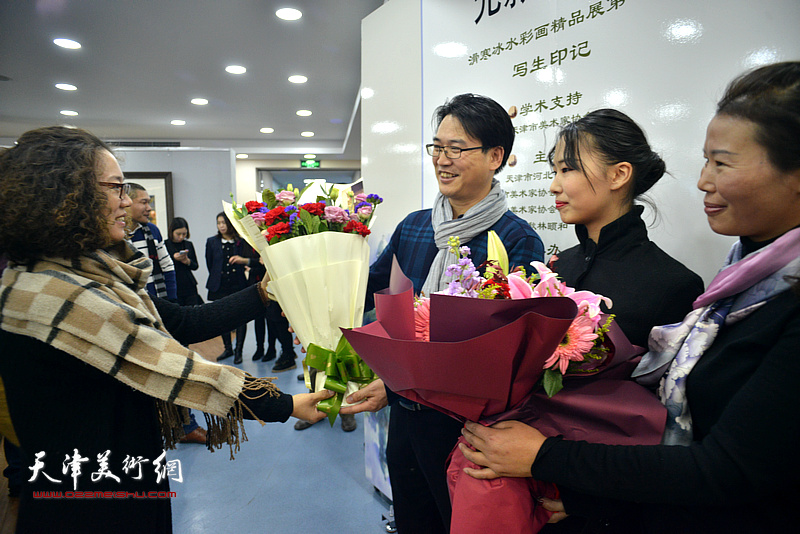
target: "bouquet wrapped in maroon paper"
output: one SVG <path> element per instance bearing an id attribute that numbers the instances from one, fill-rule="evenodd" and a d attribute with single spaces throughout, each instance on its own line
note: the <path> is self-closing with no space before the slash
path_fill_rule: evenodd
<path id="1" fill-rule="evenodd" d="M 651 393 L 634 382 L 618 377 L 625 362 L 642 351 L 632 346 L 612 320 L 599 312 L 600 296 L 567 288 L 542 264 L 535 264 L 538 274 L 528 278 L 523 273 L 509 274 L 501 262 L 487 270 L 487 278 L 480 277 L 464 257 L 453 269 L 456 279 L 446 293 L 415 301 L 411 284 L 394 262 L 390 288 L 375 294 L 377 321 L 366 326 L 343 331 L 354 349 L 393 392 L 462 420 L 474 420 L 486 425 L 512 418 L 533 424 L 546 435 L 562 434 L 569 438 L 612 444 L 659 444 L 665 420 L 665 409 Z M 557 498 L 556 486 L 531 479 L 502 478 L 490 481 L 474 479 L 462 471 L 469 464 L 455 446 L 447 472 L 452 504 L 451 532 L 538 532 L 551 514 L 536 504 L 538 497 Z"/>

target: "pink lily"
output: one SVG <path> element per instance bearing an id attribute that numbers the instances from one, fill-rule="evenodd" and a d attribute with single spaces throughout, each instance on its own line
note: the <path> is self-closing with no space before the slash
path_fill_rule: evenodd
<path id="1" fill-rule="evenodd" d="M 613 304 L 611 300 L 607 297 L 587 291 L 575 291 L 567 296 L 577 304 L 580 311 L 590 318 L 595 327 L 600 323 L 602 311 L 599 303 L 604 302 L 609 309 Z"/>
<path id="2" fill-rule="evenodd" d="M 509 293 L 512 299 L 520 299 L 531 298 L 534 296 L 534 292 L 529 283 L 518 273 L 512 273 L 508 275 L 507 279 L 509 287 Z"/>
<path id="3" fill-rule="evenodd" d="M 530 263 L 539 273 L 540 279 L 534 290 L 534 296 L 538 297 L 559 296 L 567 296 L 575 290 L 568 287 L 565 283 L 558 280 L 557 275 L 550 270 L 546 265 L 540 262 L 535 261 Z"/>

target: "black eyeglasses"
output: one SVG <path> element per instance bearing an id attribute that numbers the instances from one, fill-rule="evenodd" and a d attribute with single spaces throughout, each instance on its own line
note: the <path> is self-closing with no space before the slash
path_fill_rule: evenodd
<path id="1" fill-rule="evenodd" d="M 125 195 L 130 195 L 131 187 L 129 183 L 107 182 L 97 182 L 101 185 L 103 185 L 113 189 L 119 189 L 119 198 L 123 199 Z"/>
<path id="2" fill-rule="evenodd" d="M 490 148 L 489 147 L 479 146 L 477 147 L 463 148 L 452 146 L 442 146 L 434 144 L 425 145 L 427 152 L 430 156 L 438 157 L 443 152 L 448 159 L 456 159 L 460 158 L 462 152 L 480 149 Z"/>

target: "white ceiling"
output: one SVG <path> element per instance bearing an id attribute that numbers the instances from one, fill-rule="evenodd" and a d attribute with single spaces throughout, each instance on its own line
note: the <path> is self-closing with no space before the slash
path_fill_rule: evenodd
<path id="1" fill-rule="evenodd" d="M 108 140 L 143 141 L 179 141 L 182 146 L 231 147 L 252 157 L 281 158 L 312 152 L 322 159 L 359 159 L 360 147 L 359 93 L 361 19 L 379 7 L 384 0 L 138 0 L 1 0 L 0 5 L 0 115 L 0 138 L 15 138 L 31 128 L 55 124 L 70 124 L 85 128 Z M 278 19 L 274 13 L 280 7 L 293 7 L 304 12 L 301 20 L 289 22 Z M 68 37 L 83 44 L 80 50 L 67 50 L 53 45 L 53 38 Z M 230 75 L 223 69 L 232 63 L 248 67 L 245 75 Z M 292 84 L 286 79 L 295 73 L 309 77 L 306 84 Z M 54 87 L 60 81 L 78 86 L 78 91 L 62 91 Z M 208 106 L 195 106 L 189 101 L 197 96 L 209 100 Z M 78 117 L 66 117 L 58 113 L 65 108 L 79 112 Z M 313 111 L 311 117 L 299 117 L 294 113 L 301 108 Z M 185 119 L 186 126 L 170 126 L 171 119 Z M 272 135 L 259 133 L 261 127 L 274 127 Z M 316 132 L 313 138 L 300 137 L 302 131 Z"/>

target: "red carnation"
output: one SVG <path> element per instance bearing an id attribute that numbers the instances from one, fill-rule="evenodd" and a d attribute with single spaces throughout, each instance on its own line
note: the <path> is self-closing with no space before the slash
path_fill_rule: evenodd
<path id="1" fill-rule="evenodd" d="M 284 235 L 289 233 L 291 230 L 291 225 L 287 222 L 280 222 L 269 227 L 267 231 L 267 236 L 268 242 L 272 243 L 273 239 L 279 238 Z"/>
<path id="2" fill-rule="evenodd" d="M 356 233 L 364 237 L 368 236 L 372 232 L 363 223 L 356 221 L 349 221 L 343 229 L 343 233 Z"/>
<path id="3" fill-rule="evenodd" d="M 257 211 L 265 205 L 261 202 L 253 201 L 249 201 L 245 203 L 245 207 L 249 215 Z"/>
<path id="4" fill-rule="evenodd" d="M 271 210 L 266 213 L 264 219 L 264 223 L 266 226 L 270 226 L 276 223 L 279 219 L 283 219 L 288 221 L 288 216 L 286 215 L 284 206 L 279 206 Z"/>
<path id="5" fill-rule="evenodd" d="M 487 280 L 482 287 L 485 288 L 489 288 L 493 290 L 495 299 L 511 299 L 510 290 L 508 283 L 500 281 L 492 280 Z"/>
<path id="6" fill-rule="evenodd" d="M 324 202 L 319 202 L 315 203 L 310 203 L 304 204 L 299 206 L 299 209 L 308 211 L 311 215 L 322 216 L 324 213 L 324 209 L 326 205 Z"/>

